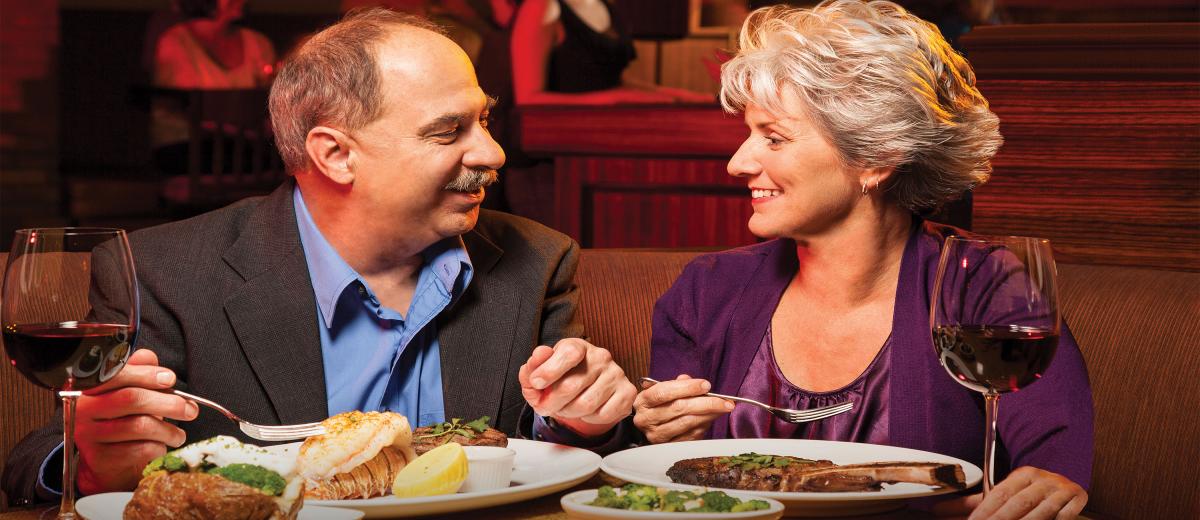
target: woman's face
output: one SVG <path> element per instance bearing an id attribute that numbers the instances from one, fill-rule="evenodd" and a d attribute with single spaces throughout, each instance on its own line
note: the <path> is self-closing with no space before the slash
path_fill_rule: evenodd
<path id="1" fill-rule="evenodd" d="M 750 231 L 759 237 L 768 238 L 782 237 L 804 239 L 822 235 L 834 229 L 852 210 L 860 197 L 862 170 L 844 167 L 834 147 L 817 129 L 806 114 L 802 103 L 791 93 L 784 95 L 785 114 L 774 114 L 755 104 L 747 104 L 743 117 L 751 133 L 728 163 L 728 174 L 746 180 L 751 192 L 753 211 L 749 224 Z"/>

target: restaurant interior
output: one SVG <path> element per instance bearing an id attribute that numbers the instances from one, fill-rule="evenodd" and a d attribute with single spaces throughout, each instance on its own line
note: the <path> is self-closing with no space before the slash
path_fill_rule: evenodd
<path id="1" fill-rule="evenodd" d="M 1095 455 L 1087 518 L 1200 518 L 1200 385 L 1200 188 L 1200 3 L 1195 0 L 896 0 L 935 24 L 974 68 L 979 88 L 999 118 L 1004 144 L 994 158 L 991 180 L 928 218 L 983 234 L 1045 237 L 1052 242 L 1060 276 L 1063 313 L 1083 352 L 1095 402 Z M 496 5 L 516 9 L 521 2 L 470 0 L 249 0 L 239 24 L 265 35 L 279 59 L 354 6 L 383 5 L 426 15 L 450 27 L 450 35 L 473 59 L 482 84 L 500 97 L 492 128 L 509 159 L 483 206 L 526 217 L 568 235 L 584 249 L 577 278 L 582 317 L 591 342 L 610 349 L 631 380 L 648 374 L 650 321 L 655 302 L 696 254 L 761 242 L 745 225 L 754 210 L 747 201 L 745 181 L 727 174 L 727 164 L 747 135 L 742 116 L 724 112 L 718 102 L 721 63 L 730 58 L 743 17 L 771 0 L 614 0 L 633 37 L 636 56 L 624 74 L 625 81 L 692 92 L 694 97 L 669 102 L 609 103 L 513 103 L 509 34 Z M 275 189 L 287 176 L 272 144 L 266 101 L 268 85 L 229 92 L 171 88 L 156 81 L 154 43 L 181 15 L 168 0 L 0 0 L 0 252 L 18 228 L 67 226 L 115 227 L 133 231 L 198 215 Z M 0 461 L 29 432 L 55 414 L 55 398 L 5 367 L 0 370 Z M 152 118 L 164 103 L 181 108 L 187 136 L 170 159 L 159 155 Z M 490 518 L 559 518 L 556 501 L 487 509 Z M 22 509 L 0 497 L 0 518 Z"/>

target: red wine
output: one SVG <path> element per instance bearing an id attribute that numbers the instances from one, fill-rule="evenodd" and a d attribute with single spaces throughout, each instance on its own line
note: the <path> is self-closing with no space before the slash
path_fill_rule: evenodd
<path id="1" fill-rule="evenodd" d="M 1023 327 L 1006 327 L 966 325 L 962 326 L 941 326 L 933 331 L 934 342 L 940 356 L 941 363 L 952 376 L 962 384 L 977 391 L 984 392 L 991 390 L 1000 393 L 1015 391 L 1025 387 L 1041 377 L 1051 362 L 1057 345 L 1059 336 L 1046 329 Z"/>
<path id="2" fill-rule="evenodd" d="M 6 325 L 3 330 L 4 346 L 12 364 L 31 381 L 48 388 L 60 390 L 83 390 L 98 386 L 115 375 L 125 363 L 129 356 L 129 327 L 124 325 L 76 322 Z"/>

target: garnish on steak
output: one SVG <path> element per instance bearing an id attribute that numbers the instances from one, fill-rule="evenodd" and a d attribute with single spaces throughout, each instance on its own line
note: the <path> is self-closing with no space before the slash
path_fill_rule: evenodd
<path id="1" fill-rule="evenodd" d="M 417 428 L 413 433 L 413 447 L 418 455 L 449 442 L 455 442 L 465 446 L 484 446 L 507 447 L 507 436 L 501 431 L 488 427 L 489 416 L 484 416 L 473 421 L 464 422 L 459 418 L 454 418 L 450 421 Z"/>
<path id="2" fill-rule="evenodd" d="M 678 461 L 666 473 L 673 482 L 701 486 L 755 491 L 810 492 L 880 491 L 882 483 L 906 482 L 959 489 L 965 488 L 965 475 L 958 464 L 907 462 L 884 462 L 863 464 L 837 465 L 828 460 L 813 460 L 794 457 L 749 453 L 735 456 L 697 458 Z"/>

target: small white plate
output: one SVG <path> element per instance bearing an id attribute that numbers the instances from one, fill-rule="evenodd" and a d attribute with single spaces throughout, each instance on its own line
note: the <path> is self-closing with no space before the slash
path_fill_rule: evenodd
<path id="1" fill-rule="evenodd" d="M 133 492 L 111 492 L 83 497 L 76 502 L 76 510 L 82 517 L 88 520 L 122 520 L 123 512 L 126 505 L 132 497 Z M 298 513 L 298 520 L 358 520 L 364 515 L 361 511 L 309 505 L 305 504 Z"/>
<path id="2" fill-rule="evenodd" d="M 811 459 L 826 459 L 838 464 L 902 461 L 948 463 L 959 464 L 964 472 L 967 489 L 981 481 L 982 473 L 979 467 L 966 461 L 941 454 L 893 446 L 817 440 L 785 439 L 719 439 L 668 443 L 638 447 L 611 454 L 602 460 L 601 470 L 624 481 L 677 489 L 689 489 L 695 486 L 674 483 L 665 473 L 678 460 L 704 457 L 736 455 L 749 452 L 764 454 L 793 456 Z M 901 508 L 912 498 L 950 493 L 957 490 L 910 483 L 898 483 L 891 485 L 885 484 L 881 491 L 852 492 L 752 492 L 758 496 L 778 500 L 784 504 L 787 516 L 812 516 L 821 517 L 872 514 Z"/>
<path id="3" fill-rule="evenodd" d="M 764 500 L 770 504 L 769 509 L 734 513 L 669 512 L 625 510 L 587 505 L 587 502 L 594 500 L 598 492 L 597 488 L 573 492 L 562 497 L 560 501 L 569 518 L 579 520 L 668 520 L 672 519 L 691 520 L 727 520 L 731 519 L 742 520 L 777 520 L 783 515 L 784 505 L 776 500 L 737 493 L 726 493 L 730 496 L 746 501 L 754 499 Z M 690 490 L 701 493 L 704 489 L 690 488 Z"/>

